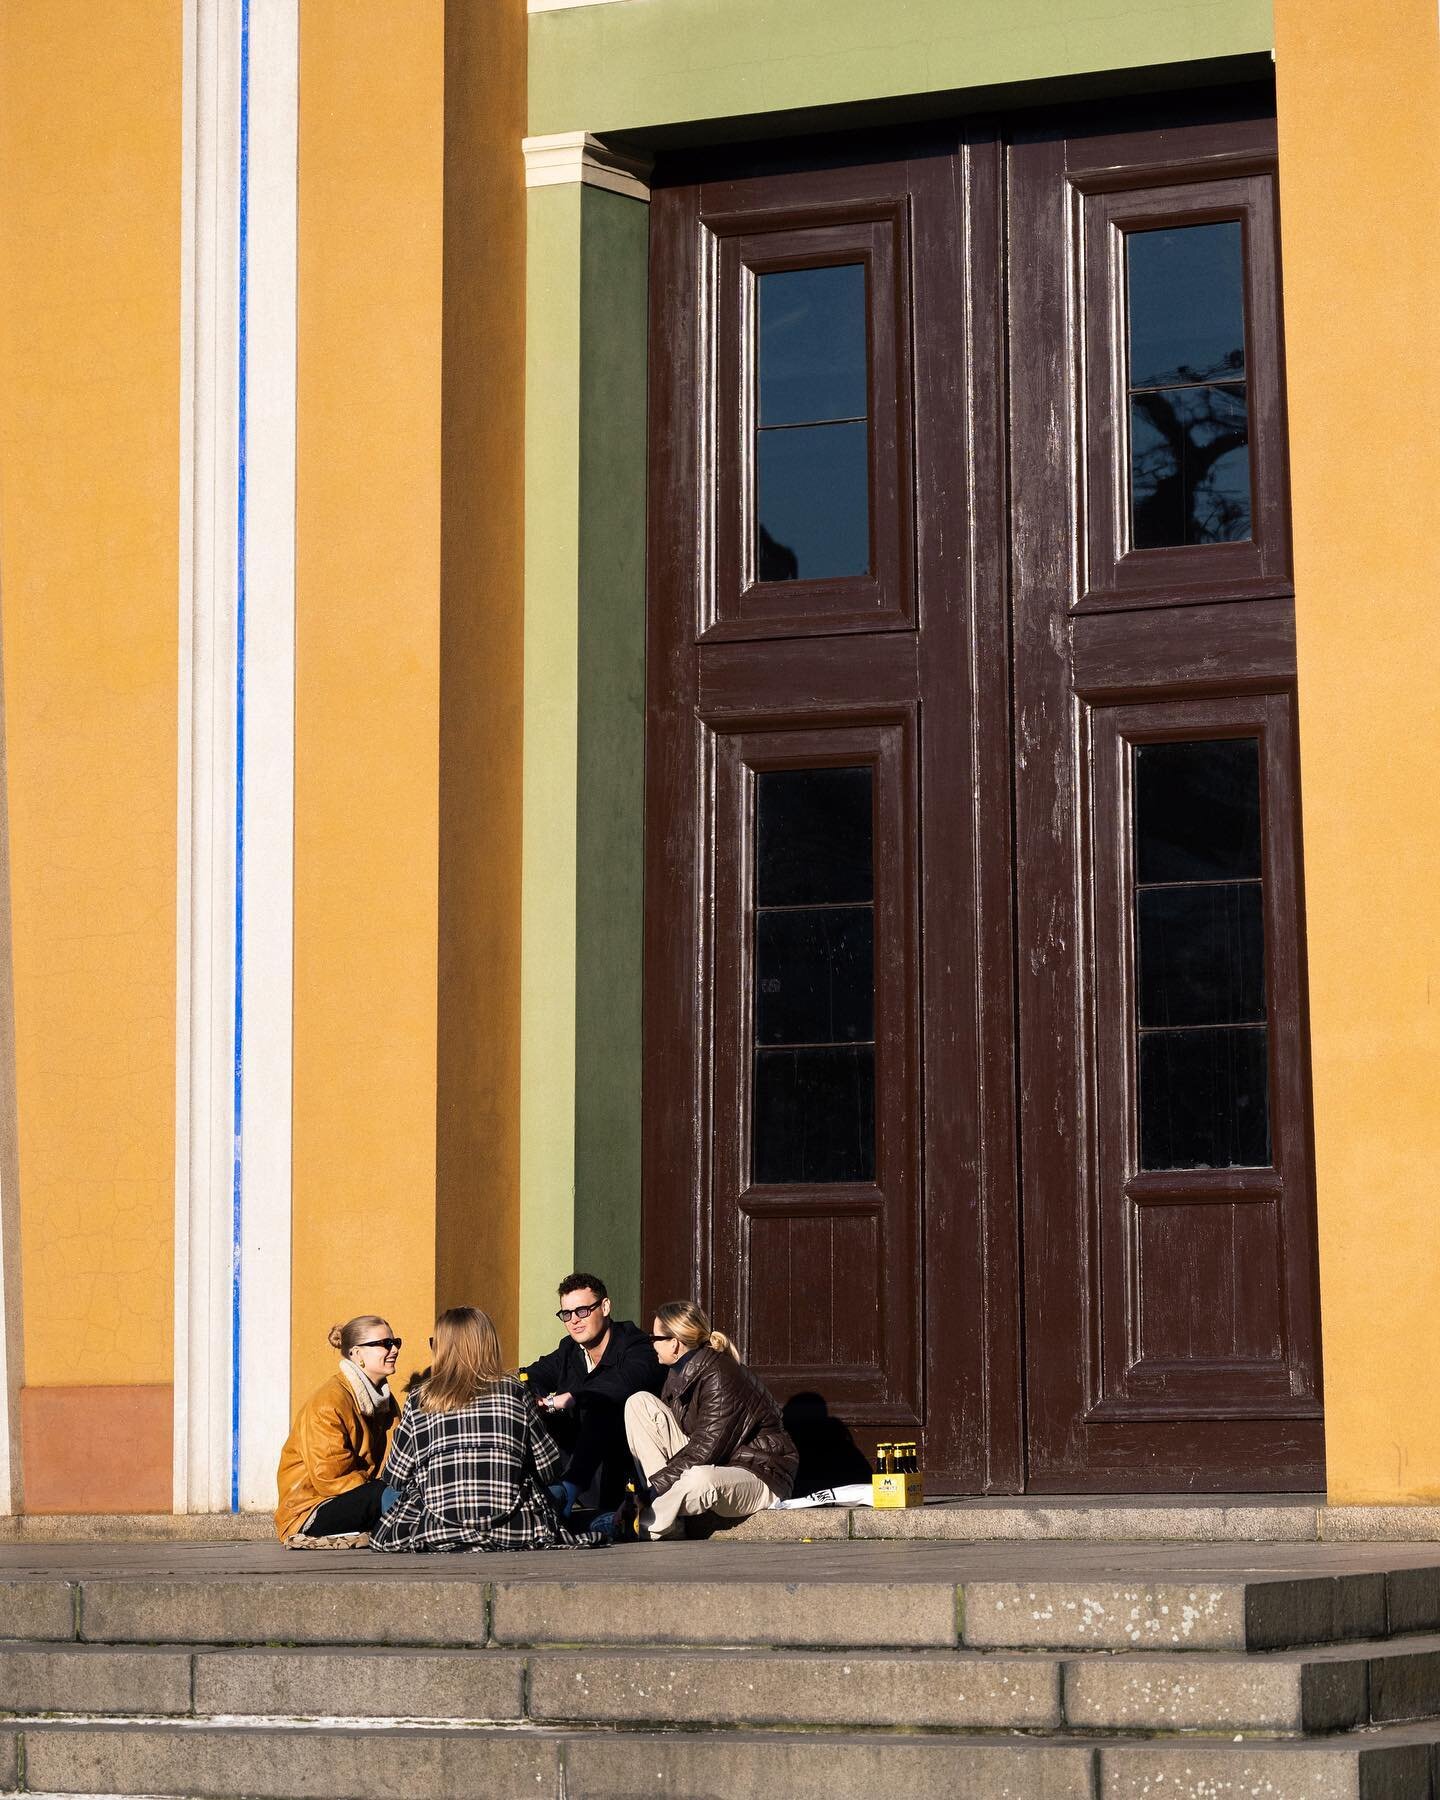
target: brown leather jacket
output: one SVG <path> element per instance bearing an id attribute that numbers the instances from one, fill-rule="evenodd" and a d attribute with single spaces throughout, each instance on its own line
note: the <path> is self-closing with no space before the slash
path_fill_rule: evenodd
<path id="1" fill-rule="evenodd" d="M 662 1493 L 686 1470 L 703 1465 L 736 1466 L 756 1474 L 780 1500 L 790 1497 L 799 1456 L 781 1421 L 779 1407 L 761 1381 L 731 1355 L 704 1344 L 667 1374 L 661 1397 L 690 1441 L 652 1477 L 653 1492 Z"/>
<path id="2" fill-rule="evenodd" d="M 388 1435 L 399 1411 L 392 1400 L 368 1415 L 363 1412 L 350 1383 L 338 1370 L 299 1409 L 281 1454 L 277 1480 L 279 1502 L 275 1514 L 277 1534 L 282 1540 L 298 1530 L 319 1504 L 379 1477 L 386 1458 Z"/>

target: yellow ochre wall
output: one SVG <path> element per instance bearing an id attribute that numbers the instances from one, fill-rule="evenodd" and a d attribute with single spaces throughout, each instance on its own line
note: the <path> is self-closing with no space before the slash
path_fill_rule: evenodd
<path id="1" fill-rule="evenodd" d="M 1305 852 L 1329 1494 L 1335 1502 L 1382 1502 L 1440 1498 L 1440 940 L 1440 437 L 1440 365 L 1435 324 L 1440 317 L 1440 45 L 1434 1 L 1275 0 L 1275 18 L 1294 526 Z"/>
<path id="2" fill-rule="evenodd" d="M 520 143 L 525 129 L 525 0 L 447 0 L 444 256 L 440 848 L 439 1058 L 437 1112 L 437 1303 L 483 1305 L 495 1318 L 507 1357 L 518 1354 L 520 885 L 523 599 L 523 464 L 526 206 Z"/>
<path id="3" fill-rule="evenodd" d="M 172 1304 L 176 787 L 179 300 L 182 23 L 180 0 L 5 0 L 0 12 L 0 580 L 3 608 L 26 1380 L 25 1457 L 33 1495 L 49 1491 L 46 1458 L 63 1449 L 45 1429 L 47 1390 L 130 1386 L 148 1423 L 133 1449 L 168 1506 Z M 116 1394 L 110 1422 L 122 1436 L 133 1420 Z M 150 1503 L 122 1486 L 110 1505 Z"/>
<path id="4" fill-rule="evenodd" d="M 435 1298 L 435 1188 L 444 8 L 430 0 L 307 0 L 300 13 L 293 1317 L 292 1399 L 305 1395 L 332 1365 L 327 1326 L 357 1312 L 382 1310 L 406 1341 L 400 1372 L 424 1360 Z"/>

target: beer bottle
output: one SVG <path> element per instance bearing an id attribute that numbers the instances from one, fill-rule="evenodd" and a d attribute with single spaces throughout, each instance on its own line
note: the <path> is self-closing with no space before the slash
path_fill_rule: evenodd
<path id="1" fill-rule="evenodd" d="M 892 1445 L 888 1443 L 877 1443 L 876 1452 L 876 1472 L 880 1474 L 888 1474 L 892 1472 L 891 1459 Z"/>

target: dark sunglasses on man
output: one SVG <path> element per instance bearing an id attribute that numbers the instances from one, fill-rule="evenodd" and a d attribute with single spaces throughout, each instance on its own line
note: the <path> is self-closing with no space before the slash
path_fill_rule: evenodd
<path id="1" fill-rule="evenodd" d="M 567 1324 L 573 1320 L 582 1322 L 599 1309 L 603 1302 L 597 1302 L 582 1305 L 571 1308 L 563 1308 L 558 1309 L 555 1316 L 561 1321 Z"/>

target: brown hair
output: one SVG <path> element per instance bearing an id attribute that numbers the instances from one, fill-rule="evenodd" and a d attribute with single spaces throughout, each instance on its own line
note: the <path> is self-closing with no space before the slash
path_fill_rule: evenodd
<path id="1" fill-rule="evenodd" d="M 684 1300 L 668 1302 L 657 1308 L 656 1316 L 665 1330 L 689 1351 L 705 1343 L 718 1352 L 725 1352 L 739 1360 L 738 1353 L 733 1343 L 724 1333 L 712 1329 L 708 1315 L 695 1301 Z"/>
<path id="2" fill-rule="evenodd" d="M 342 1325 L 333 1325 L 328 1334 L 328 1342 L 344 1356 L 348 1357 L 350 1351 L 365 1340 L 376 1327 L 385 1327 L 388 1331 L 388 1321 L 380 1315 L 358 1315 Z"/>
<path id="3" fill-rule="evenodd" d="M 570 1293 L 587 1289 L 594 1292 L 597 1302 L 608 1298 L 608 1290 L 603 1280 L 594 1274 L 583 1271 L 576 1271 L 566 1276 L 558 1285 L 557 1294 L 561 1298 Z"/>
<path id="4" fill-rule="evenodd" d="M 478 1308 L 450 1308 L 437 1318 L 434 1337 L 434 1360 L 430 1374 L 417 1394 L 422 1411 L 447 1412 L 459 1410 L 477 1398 L 482 1391 L 502 1378 L 504 1372 L 498 1335 L 490 1316 Z"/>

